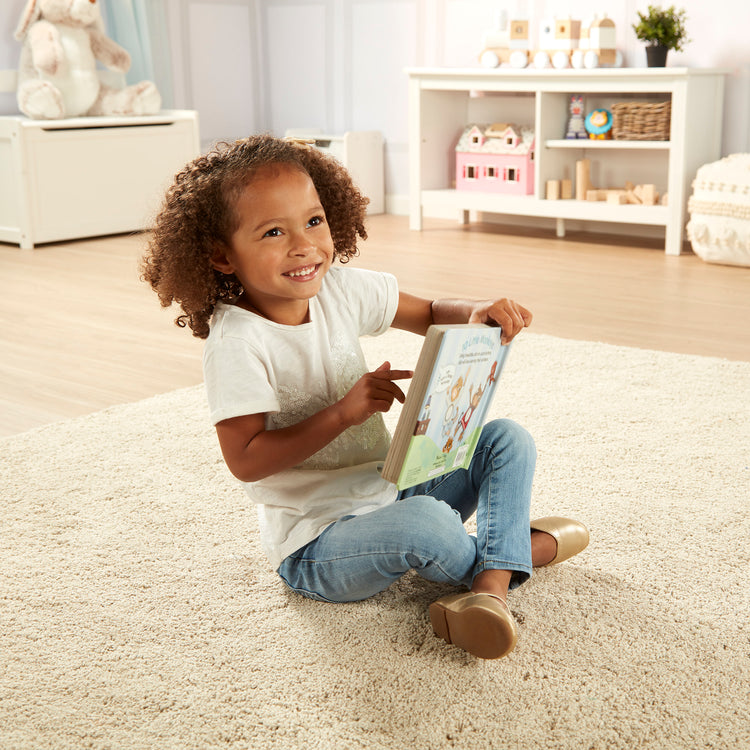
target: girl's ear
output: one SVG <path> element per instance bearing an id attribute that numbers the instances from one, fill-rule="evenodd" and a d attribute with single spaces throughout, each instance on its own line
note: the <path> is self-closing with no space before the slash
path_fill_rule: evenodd
<path id="1" fill-rule="evenodd" d="M 226 248 L 222 244 L 217 244 L 210 258 L 210 261 L 213 268 L 223 273 L 228 274 L 234 273 L 234 267 L 227 256 Z"/>

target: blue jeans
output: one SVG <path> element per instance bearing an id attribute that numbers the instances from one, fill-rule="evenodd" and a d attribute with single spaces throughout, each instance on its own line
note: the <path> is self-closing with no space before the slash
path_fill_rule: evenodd
<path id="1" fill-rule="evenodd" d="M 530 535 L 530 497 L 536 458 L 536 449 L 532 438 L 526 430 L 510 420 L 496 420 L 485 425 L 468 470 L 459 470 L 400 492 L 395 503 L 363 515 L 344 517 L 329 526 L 315 539 L 283 560 L 277 572 L 290 588 L 307 597 L 324 601 L 341 602 L 361 600 L 381 592 L 411 569 L 430 581 L 469 587 L 477 574 L 486 569 L 512 570 L 511 588 L 518 586 L 530 577 L 532 569 Z M 463 524 L 476 511 L 477 537 L 468 533 Z"/>

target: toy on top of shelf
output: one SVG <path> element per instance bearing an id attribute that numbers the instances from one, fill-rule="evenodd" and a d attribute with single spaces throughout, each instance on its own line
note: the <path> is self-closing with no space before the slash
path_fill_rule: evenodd
<path id="1" fill-rule="evenodd" d="M 521 19 L 508 21 L 506 11 L 501 11 L 498 15 L 497 28 L 484 34 L 483 41 L 483 51 L 480 55 L 480 62 L 485 67 L 494 68 L 504 64 L 517 68 L 524 68 L 528 63 L 528 54 L 530 46 L 529 21 Z"/>
<path id="2" fill-rule="evenodd" d="M 612 138 L 612 124 L 613 122 L 611 113 L 607 109 L 602 108 L 594 110 L 587 115 L 585 119 L 585 127 L 590 139 L 596 139 L 603 140 Z"/>
<path id="3" fill-rule="evenodd" d="M 555 18 L 553 19 L 545 19 L 541 22 L 539 37 L 539 49 L 534 56 L 533 60 L 535 68 L 542 68 L 553 67 L 559 69 L 571 67 L 571 53 L 578 48 L 581 31 L 581 21 L 570 18 Z"/>
<path id="4" fill-rule="evenodd" d="M 570 95 L 569 111 L 570 115 L 568 121 L 565 138 L 568 139 L 585 139 L 589 137 L 585 127 L 583 111 L 583 97 L 580 95 Z"/>
<path id="5" fill-rule="evenodd" d="M 600 17 L 596 16 L 583 25 L 579 42 L 579 47 L 571 57 L 571 63 L 574 68 L 622 67 L 623 63 L 622 53 L 616 49 L 616 31 L 614 22 L 604 14 Z"/>
<path id="6" fill-rule="evenodd" d="M 491 192 L 518 195 L 531 195 L 534 191 L 534 163 L 535 137 L 533 128 L 509 123 L 497 123 L 489 125 L 472 124 L 465 128 L 456 146 L 456 189 L 483 192 Z"/>
<path id="7" fill-rule="evenodd" d="M 531 44 L 528 21 L 511 20 L 506 27 L 485 34 L 483 40 L 483 50 L 479 58 L 483 66 L 493 68 L 504 64 L 516 68 L 526 68 L 531 60 L 534 66 L 540 69 L 552 67 L 557 69 L 574 68 L 621 67 L 623 63 L 622 54 L 616 48 L 615 23 L 604 15 L 583 22 L 570 18 L 560 18 L 544 19 L 540 24 L 538 49 L 534 50 Z M 500 24 L 506 25 L 504 12 L 500 17 Z"/>

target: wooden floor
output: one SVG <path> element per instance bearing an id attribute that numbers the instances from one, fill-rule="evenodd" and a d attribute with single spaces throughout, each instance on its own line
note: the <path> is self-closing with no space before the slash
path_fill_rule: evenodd
<path id="1" fill-rule="evenodd" d="M 562 337 L 750 361 L 750 269 L 707 264 L 692 254 L 665 256 L 659 243 L 580 234 L 557 240 L 551 232 L 479 224 L 463 226 L 441 220 L 426 220 L 423 233 L 409 231 L 406 217 L 378 216 L 369 218 L 369 238 L 352 264 L 394 272 L 404 290 L 427 297 L 512 297 L 533 311 L 533 331 Z M 0 243 L 0 436 L 15 434 L 43 424 L 201 382 L 201 341 L 171 323 L 177 311 L 162 311 L 154 294 L 138 277 L 137 262 L 146 244 L 145 234 L 47 245 L 30 252 Z"/>

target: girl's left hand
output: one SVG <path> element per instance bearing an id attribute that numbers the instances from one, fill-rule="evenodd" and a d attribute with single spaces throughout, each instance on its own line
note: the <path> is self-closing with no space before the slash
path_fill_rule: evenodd
<path id="1" fill-rule="evenodd" d="M 503 298 L 495 301 L 477 302 L 469 318 L 468 323 L 483 323 L 489 325 L 503 327 L 502 343 L 507 344 L 524 328 L 530 326 L 533 316 L 529 310 L 512 300 Z"/>

